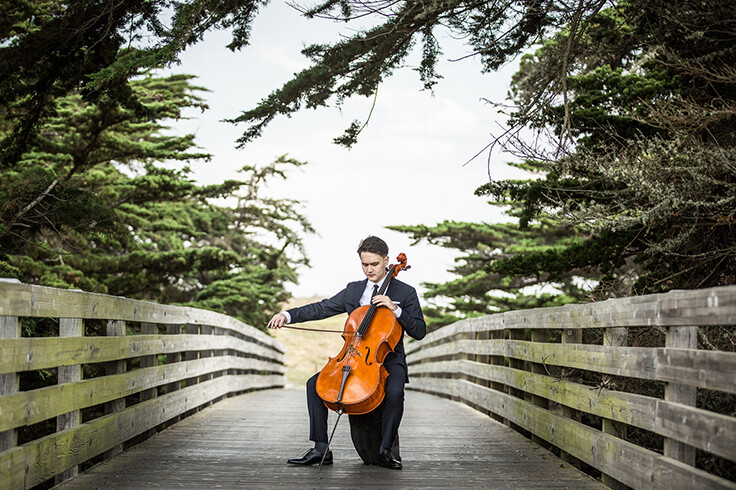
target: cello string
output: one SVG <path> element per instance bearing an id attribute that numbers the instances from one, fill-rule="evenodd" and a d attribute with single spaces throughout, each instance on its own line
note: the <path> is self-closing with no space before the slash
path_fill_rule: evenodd
<path id="1" fill-rule="evenodd" d="M 370 307 L 357 330 L 359 335 L 364 336 L 371 323 L 377 308 L 376 305 L 371 303 Z M 391 266 L 387 272 L 387 276 L 385 280 L 377 294 L 384 295 L 389 286 L 391 281 L 396 273 L 396 269 L 398 268 L 398 264 Z"/>

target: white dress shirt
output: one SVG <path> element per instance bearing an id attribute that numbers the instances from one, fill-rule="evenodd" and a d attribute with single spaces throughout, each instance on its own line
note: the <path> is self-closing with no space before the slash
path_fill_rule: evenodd
<path id="1" fill-rule="evenodd" d="M 370 305 L 373 294 L 374 285 L 378 285 L 379 290 L 388 277 L 387 273 L 378 283 L 374 283 L 368 280 L 366 286 L 362 295 L 359 301 L 360 306 Z M 402 309 L 398 304 L 394 303 L 397 309 L 393 311 L 394 315 L 398 318 L 402 315 Z M 288 311 L 282 311 L 287 320 L 287 323 L 291 323 L 291 317 Z"/>
<path id="2" fill-rule="evenodd" d="M 374 285 L 377 285 L 379 290 L 388 277 L 387 273 L 378 283 L 374 283 L 369 280 L 359 301 L 360 306 L 370 305 L 373 294 Z M 393 312 L 397 318 L 401 316 L 402 310 L 398 304 L 394 303 L 397 309 Z"/>

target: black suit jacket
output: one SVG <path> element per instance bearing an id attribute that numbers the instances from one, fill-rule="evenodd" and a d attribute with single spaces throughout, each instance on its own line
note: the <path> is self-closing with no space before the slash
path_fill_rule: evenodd
<path id="1" fill-rule="evenodd" d="M 426 334 L 426 325 L 415 289 L 393 277 L 385 294 L 403 310 L 398 320 L 403 330 L 401 337 L 396 346 L 393 354 L 389 354 L 384 361 L 384 365 L 399 364 L 407 371 L 406 358 L 403 342 L 404 332 L 416 340 L 421 340 Z M 298 323 L 326 318 L 343 313 L 350 314 L 360 306 L 359 301 L 365 289 L 368 279 L 349 283 L 344 289 L 332 297 L 318 302 L 288 310 L 292 323 Z"/>

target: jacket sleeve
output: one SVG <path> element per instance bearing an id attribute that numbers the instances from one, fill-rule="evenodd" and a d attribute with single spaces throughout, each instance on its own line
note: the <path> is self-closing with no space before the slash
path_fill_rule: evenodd
<path id="1" fill-rule="evenodd" d="M 413 338 L 417 340 L 423 339 L 426 334 L 426 325 L 415 288 L 409 287 L 408 293 L 401 305 L 402 309 L 401 315 L 398 319 L 406 333 Z"/>
<path id="2" fill-rule="evenodd" d="M 287 310 L 291 318 L 291 323 L 300 323 L 308 321 L 319 320 L 347 312 L 346 307 L 346 302 L 345 298 L 348 290 L 344 289 L 332 297 L 324 300 L 299 307 Z"/>

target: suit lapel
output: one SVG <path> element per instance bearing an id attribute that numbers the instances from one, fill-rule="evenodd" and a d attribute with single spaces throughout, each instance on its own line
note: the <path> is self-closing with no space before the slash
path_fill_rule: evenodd
<path id="1" fill-rule="evenodd" d="M 366 286 L 368 280 L 367 278 L 362 281 L 354 282 L 355 287 L 349 289 L 348 294 L 346 297 L 346 309 L 349 314 L 360 306 L 360 299 Z"/>

